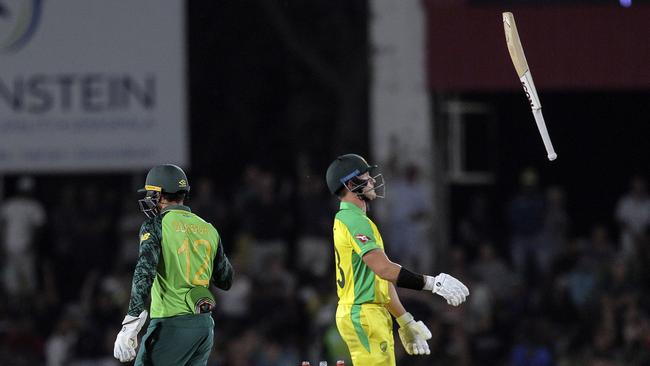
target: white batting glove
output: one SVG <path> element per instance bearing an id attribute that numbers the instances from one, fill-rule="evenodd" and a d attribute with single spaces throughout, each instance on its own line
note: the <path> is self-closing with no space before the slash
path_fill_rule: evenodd
<path id="1" fill-rule="evenodd" d="M 136 351 L 138 343 L 137 338 L 139 332 L 147 320 L 148 312 L 144 309 L 137 318 L 129 315 L 126 315 L 122 323 L 122 329 L 118 334 L 114 346 L 114 357 L 121 362 L 128 362 L 133 360 L 136 356 Z"/>
<path id="2" fill-rule="evenodd" d="M 399 336 L 406 351 L 409 355 L 421 355 L 430 354 L 429 346 L 427 342 L 432 336 L 431 332 L 422 321 L 415 321 L 414 317 L 408 312 L 396 319 L 400 327 L 398 330 Z"/>
<path id="3" fill-rule="evenodd" d="M 453 306 L 457 306 L 464 302 L 469 294 L 468 288 L 461 282 L 452 276 L 444 273 L 441 273 L 435 277 L 429 276 L 425 276 L 425 285 L 424 289 L 432 291 L 435 294 L 442 296 L 447 302 L 449 304 Z"/>

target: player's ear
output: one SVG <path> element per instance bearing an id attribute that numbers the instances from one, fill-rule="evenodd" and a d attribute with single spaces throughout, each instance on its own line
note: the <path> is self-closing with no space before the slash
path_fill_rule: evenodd
<path id="1" fill-rule="evenodd" d="M 358 193 L 358 185 L 355 184 L 354 179 L 350 179 L 346 184 L 346 190 L 351 192 L 354 193 Z"/>

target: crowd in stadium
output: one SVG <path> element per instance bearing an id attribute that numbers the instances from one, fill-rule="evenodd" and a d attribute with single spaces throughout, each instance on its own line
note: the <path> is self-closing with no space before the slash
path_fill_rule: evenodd
<path id="1" fill-rule="evenodd" d="M 571 198 L 558 186 L 542 187 L 534 171 L 523 172 L 519 192 L 513 192 L 503 212 L 493 212 L 488 201 L 476 197 L 453 228 L 455 240 L 445 250 L 445 260 L 418 260 L 433 243 L 424 243 L 428 221 L 436 218 L 421 198 L 423 193 L 415 171 L 388 176 L 388 198 L 375 206 L 379 228 L 384 231 L 388 255 L 424 273 L 448 272 L 466 283 L 472 292 L 465 305 L 453 309 L 428 293 L 399 290 L 406 308 L 432 329 L 430 357 L 406 356 L 398 340 L 395 347 L 399 365 L 488 365 L 499 364 L 515 366 L 640 365 L 650 364 L 650 227 L 650 202 L 644 177 L 633 177 L 629 192 L 622 192 L 608 222 L 594 223 L 586 236 L 572 229 L 572 216 L 566 207 Z M 0 365 L 117 365 L 112 355 L 113 343 L 128 304 L 133 269 L 137 256 L 137 236 L 144 216 L 139 212 L 135 195 L 122 188 L 115 190 L 97 176 L 81 186 L 69 184 L 57 188 L 54 194 L 42 188 L 41 178 L 17 177 L 8 182 L 4 199 L 0 200 L 2 296 L 0 300 Z M 295 181 L 274 175 L 271 171 L 251 164 L 231 192 L 226 193 L 213 179 L 189 176 L 192 188 L 188 205 L 220 231 L 226 252 L 235 267 L 235 281 L 229 292 L 218 291 L 215 318 L 215 345 L 209 365 L 238 366 L 275 366 L 298 365 L 301 360 L 328 360 L 347 359 L 346 348 L 337 333 L 333 318 L 337 302 L 331 243 L 332 218 L 337 209 L 336 199 L 328 194 L 320 174 L 306 175 Z M 493 215 L 505 216 L 506 228 L 494 227 Z M 388 210 L 381 205 L 399 205 L 401 209 Z"/>

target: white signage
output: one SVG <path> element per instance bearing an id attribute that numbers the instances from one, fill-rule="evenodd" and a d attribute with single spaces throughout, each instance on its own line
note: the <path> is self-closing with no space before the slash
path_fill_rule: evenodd
<path id="1" fill-rule="evenodd" d="M 186 166 L 188 161 L 185 78 L 184 3 L 180 0 L 110 0 L 0 0 L 0 172 L 120 171 L 145 169 L 160 163 L 173 163 Z"/>

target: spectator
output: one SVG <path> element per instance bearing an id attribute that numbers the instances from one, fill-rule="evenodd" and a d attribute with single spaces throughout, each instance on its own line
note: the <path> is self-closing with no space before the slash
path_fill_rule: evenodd
<path id="1" fill-rule="evenodd" d="M 567 274 L 567 287 L 569 295 L 573 305 L 580 310 L 587 310 L 588 306 L 594 304 L 590 301 L 593 300 L 595 295 L 597 282 L 598 282 L 598 274 L 597 267 L 590 261 L 587 258 L 583 257 L 571 271 Z"/>
<path id="2" fill-rule="evenodd" d="M 489 289 L 490 293 L 494 296 L 496 300 L 504 300 L 509 296 L 511 287 L 517 282 L 516 276 L 508 267 L 503 259 L 496 255 L 493 246 L 486 242 L 480 245 L 477 259 L 473 264 L 471 270 L 472 274 L 478 280 L 486 284 Z"/>
<path id="3" fill-rule="evenodd" d="M 229 291 L 218 291 L 217 299 L 220 310 L 215 313 L 215 316 L 223 315 L 223 322 L 227 325 L 241 326 L 242 325 L 248 325 L 248 316 L 250 313 L 251 299 L 253 288 L 253 282 L 247 272 L 245 267 L 240 265 L 242 261 L 242 255 L 238 254 L 233 257 L 233 266 L 237 271 L 237 280 L 233 284 Z"/>
<path id="4" fill-rule="evenodd" d="M 42 204 L 33 197 L 35 185 L 34 178 L 25 176 L 19 178 L 17 182 L 17 194 L 13 197 L 6 200 L 0 207 L 0 221 L 2 228 L 2 249 L 4 253 L 4 270 L 3 277 L 4 287 L 10 299 L 19 300 L 25 297 L 29 297 L 34 295 L 38 285 L 37 280 L 38 276 L 36 267 L 37 255 L 37 240 L 39 231 L 46 222 L 46 213 Z"/>
<path id="5" fill-rule="evenodd" d="M 510 366 L 550 366 L 554 365 L 552 350 L 548 343 L 548 324 L 542 320 L 526 320 L 520 328 L 519 340 L 514 346 L 511 352 L 510 359 Z"/>
<path id="6" fill-rule="evenodd" d="M 138 254 L 138 235 L 142 219 L 142 214 L 134 209 L 134 205 L 133 200 L 129 194 L 122 199 L 121 206 L 121 211 L 119 215 L 117 226 L 118 232 L 118 255 L 116 259 L 119 266 L 124 266 L 132 269 L 137 260 Z"/>
<path id="7" fill-rule="evenodd" d="M 256 366 L 276 366 L 297 365 L 300 360 L 294 347 L 282 343 L 277 340 L 277 335 L 269 335 L 262 344 L 264 345 L 261 348 L 260 353 L 256 361 Z"/>
<path id="8" fill-rule="evenodd" d="M 117 247 L 111 237 L 114 233 L 111 229 L 112 211 L 107 207 L 107 203 L 104 200 L 111 202 L 100 193 L 104 191 L 99 185 L 89 185 L 81 188 L 81 193 L 76 234 L 73 253 L 75 262 L 81 264 L 80 273 L 77 273 L 79 280 L 75 286 L 80 287 L 80 281 L 87 272 L 99 268 L 106 271 L 111 264 L 106 258 L 113 258 L 116 252 L 115 248 Z M 80 250 L 82 246 L 86 245 L 93 242 L 93 251 Z"/>
<path id="9" fill-rule="evenodd" d="M 65 366 L 72 358 L 72 351 L 78 339 L 78 326 L 76 321 L 72 318 L 64 315 L 58 322 L 55 330 L 46 341 L 45 347 L 46 365 L 49 366 Z"/>
<path id="10" fill-rule="evenodd" d="M 531 168 L 527 168 L 521 173 L 520 180 L 520 189 L 509 203 L 507 208 L 510 233 L 510 251 L 512 262 L 517 273 L 523 276 L 532 274 L 527 269 L 527 263 L 531 260 L 541 268 L 545 264 L 540 262 L 540 259 L 548 255 L 544 252 L 548 249 L 539 244 L 541 231 L 544 223 L 544 198 L 539 191 L 538 186 L 538 177 L 536 171 Z"/>
<path id="11" fill-rule="evenodd" d="M 616 256 L 616 252 L 615 245 L 611 242 L 608 228 L 605 225 L 597 224 L 592 227 L 590 239 L 586 243 L 582 256 L 587 261 L 592 265 L 599 275 L 602 274 L 608 270 L 609 264 Z"/>
<path id="12" fill-rule="evenodd" d="M 55 197 L 54 205 L 49 209 L 51 243 L 53 244 L 52 251 L 52 260 L 53 274 L 55 274 L 57 284 L 67 284 L 63 286 L 59 286 L 58 291 L 62 297 L 62 301 L 76 299 L 78 295 L 78 286 L 71 285 L 78 282 L 80 272 L 83 273 L 81 269 L 82 263 L 76 260 L 77 254 L 79 224 L 81 220 L 78 201 L 77 191 L 77 187 L 71 184 L 64 184 Z"/>
<path id="13" fill-rule="evenodd" d="M 287 257 L 288 246 L 287 237 L 292 221 L 288 205 L 288 193 L 281 184 L 277 184 L 277 177 L 266 171 L 258 171 L 251 168 L 251 172 L 246 173 L 251 176 L 247 180 L 247 185 L 243 187 L 238 194 L 240 207 L 241 231 L 240 235 L 250 238 L 250 268 L 252 272 L 258 272 L 263 269 L 262 262 L 267 255 L 276 255 L 284 262 Z"/>
<path id="14" fill-rule="evenodd" d="M 458 237 L 460 244 L 464 246 L 470 259 L 474 259 L 478 255 L 479 247 L 485 240 L 489 240 L 492 236 L 493 225 L 490 220 L 490 216 L 486 197 L 482 195 L 478 195 L 470 200 L 470 205 L 468 211 L 460 220 L 458 227 Z"/>
<path id="15" fill-rule="evenodd" d="M 547 189 L 546 194 L 546 201 L 544 215 L 544 221 L 540 235 L 538 255 L 537 262 L 543 274 L 548 274 L 551 269 L 554 259 L 558 253 L 565 247 L 570 223 L 569 217 L 565 207 L 565 194 L 563 189 L 558 186 L 552 186 Z"/>
<path id="16" fill-rule="evenodd" d="M 298 269 L 312 276 L 322 278 L 331 267 L 333 253 L 329 237 L 332 229 L 331 215 L 336 209 L 327 193 L 324 181 L 321 177 L 310 172 L 309 163 L 300 168 L 301 173 L 297 189 L 298 198 L 296 204 L 298 224 L 296 228 L 298 238 L 296 246 Z"/>
<path id="17" fill-rule="evenodd" d="M 203 217 L 207 221 L 220 228 L 221 236 L 225 232 L 230 230 L 225 228 L 229 226 L 229 216 L 226 210 L 226 202 L 215 193 L 215 184 L 212 179 L 205 177 L 200 177 L 193 186 L 191 199 L 193 210 Z"/>
<path id="18" fill-rule="evenodd" d="M 390 194 L 385 198 L 388 200 L 387 225 L 388 242 L 392 248 L 389 252 L 394 259 L 405 266 L 423 272 L 430 270 L 432 257 L 431 244 L 426 233 L 428 218 L 431 212 L 430 203 L 430 195 L 426 191 L 425 186 L 421 180 L 419 168 L 413 164 L 407 164 L 402 175 L 398 177 L 391 185 Z"/>
<path id="19" fill-rule="evenodd" d="M 615 216 L 620 228 L 620 243 L 624 255 L 633 257 L 637 254 L 636 246 L 640 236 L 650 224 L 650 197 L 647 193 L 646 182 L 644 178 L 640 176 L 634 176 L 631 181 L 629 192 L 619 199 L 616 208 Z"/>

